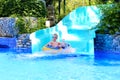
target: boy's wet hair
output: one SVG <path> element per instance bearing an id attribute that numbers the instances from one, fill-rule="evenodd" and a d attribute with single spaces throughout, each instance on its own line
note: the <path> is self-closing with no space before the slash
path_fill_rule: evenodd
<path id="1" fill-rule="evenodd" d="M 59 38 L 58 37 L 58 36 L 55 32 L 53 35 L 53 37 Z"/>

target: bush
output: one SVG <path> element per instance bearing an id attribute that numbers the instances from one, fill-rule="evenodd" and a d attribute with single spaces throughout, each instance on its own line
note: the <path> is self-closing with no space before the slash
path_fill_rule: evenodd
<path id="1" fill-rule="evenodd" d="M 45 28 L 46 26 L 45 25 L 46 18 L 42 17 L 35 18 L 35 17 L 18 17 L 18 18 L 16 18 L 16 26 L 19 29 L 19 34 L 23 34 L 23 33 L 32 33 L 32 32 L 35 32 L 37 30 Z M 33 19 L 34 18 L 34 19 Z"/>
<path id="2" fill-rule="evenodd" d="M 114 34 L 118 32 L 120 32 L 120 3 L 117 3 L 113 4 L 109 6 L 100 6 L 101 11 L 102 9 L 103 15 L 100 22 L 97 26 L 98 29 L 97 33 L 101 33 L 106 34 L 104 33 L 110 34 Z"/>

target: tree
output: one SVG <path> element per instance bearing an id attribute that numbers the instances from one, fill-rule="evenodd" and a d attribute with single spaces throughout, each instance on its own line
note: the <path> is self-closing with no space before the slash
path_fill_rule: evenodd
<path id="1" fill-rule="evenodd" d="M 31 16 L 34 17 L 32 16 L 37 17 L 43 17 L 44 16 L 45 18 L 46 14 L 46 10 L 43 2 L 42 1 L 34 0 L 1 0 L 0 3 L 0 16 L 3 17 L 8 17 L 12 15 L 19 16 Z"/>

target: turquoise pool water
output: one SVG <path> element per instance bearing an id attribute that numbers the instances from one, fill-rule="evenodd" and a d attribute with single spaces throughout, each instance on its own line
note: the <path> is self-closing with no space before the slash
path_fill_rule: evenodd
<path id="1" fill-rule="evenodd" d="M 69 55 L 65 55 L 61 54 L 57 55 L 46 55 L 46 56 L 42 54 L 42 56 L 40 53 L 34 54 L 21 53 L 21 54 L 14 53 L 9 51 L 10 52 L 1 52 L 0 55 L 0 80 L 118 80 L 120 75 L 120 60 L 108 59 L 110 58 L 104 59 L 104 58 L 100 56 L 102 58 L 95 58 L 94 56 L 80 55 L 74 55 L 76 54 Z"/>

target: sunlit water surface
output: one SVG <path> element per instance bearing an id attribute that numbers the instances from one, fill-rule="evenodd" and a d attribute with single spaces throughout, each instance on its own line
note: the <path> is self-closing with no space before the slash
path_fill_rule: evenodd
<path id="1" fill-rule="evenodd" d="M 34 54 L 27 54 L 22 53 L 20 54 L 16 54 L 12 52 L 3 52 L 5 53 L 0 53 L 0 80 L 118 80 L 120 76 L 120 61 L 118 60 L 108 60 L 110 59 L 103 60 L 95 59 L 94 56 L 78 55 L 65 55 L 61 54 L 57 55 L 46 55 L 38 53 Z"/>

